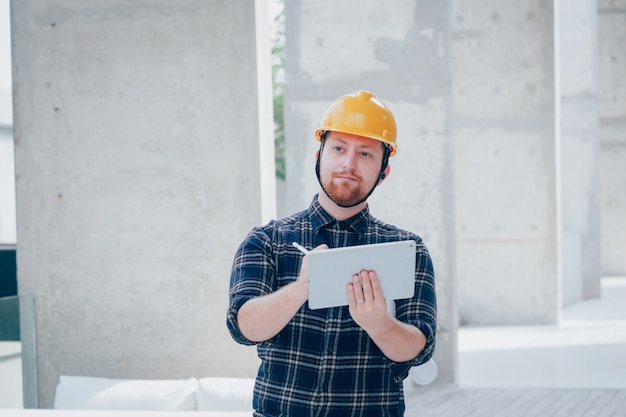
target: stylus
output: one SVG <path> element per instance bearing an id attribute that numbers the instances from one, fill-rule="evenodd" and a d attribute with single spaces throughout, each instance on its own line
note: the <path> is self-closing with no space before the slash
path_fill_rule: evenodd
<path id="1" fill-rule="evenodd" d="M 309 253 L 309 250 L 308 250 L 296 242 L 294 242 L 291 244 L 301 252 L 306 255 L 310 254 Z"/>

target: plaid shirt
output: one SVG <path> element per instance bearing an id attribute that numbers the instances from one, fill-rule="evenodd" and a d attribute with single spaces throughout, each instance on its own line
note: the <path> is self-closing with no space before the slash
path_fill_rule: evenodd
<path id="1" fill-rule="evenodd" d="M 417 326 L 427 338 L 427 344 L 418 357 L 409 362 L 397 363 L 386 358 L 365 331 L 355 323 L 346 307 L 310 310 L 306 302 L 287 325 L 274 337 L 256 345 L 261 362 L 256 381 L 253 404 L 256 416 L 284 416 L 294 417 L 317 416 L 404 416 L 403 379 L 407 377 L 410 367 L 426 362 L 434 351 L 436 324 L 436 303 L 433 266 L 428 252 L 420 237 L 374 219 L 367 208 L 346 221 L 337 221 L 320 206 L 316 196 L 307 210 L 252 230 L 239 248 L 234 259 L 230 283 L 230 301 L 227 316 L 227 325 L 234 340 L 245 345 L 254 345 L 240 331 L 236 319 L 239 308 L 249 299 L 273 292 L 298 278 L 303 255 L 291 244 L 297 242 L 310 249 L 325 243 L 331 248 L 414 239 L 417 243 L 416 256 L 415 295 L 412 299 L 396 300 L 396 316 L 398 320 Z"/>

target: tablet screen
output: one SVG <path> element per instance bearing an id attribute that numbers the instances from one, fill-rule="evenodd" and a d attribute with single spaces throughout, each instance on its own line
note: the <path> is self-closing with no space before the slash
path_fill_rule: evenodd
<path id="1" fill-rule="evenodd" d="M 411 298 L 414 294 L 416 250 L 416 242 L 412 240 L 404 241 L 346 247 L 312 252 L 308 253 L 309 283 L 309 308 L 316 309 L 348 305 L 347 292 L 347 286 L 351 281 L 354 274 L 364 270 L 375 270 L 379 278 L 385 299 L 398 299 Z"/>

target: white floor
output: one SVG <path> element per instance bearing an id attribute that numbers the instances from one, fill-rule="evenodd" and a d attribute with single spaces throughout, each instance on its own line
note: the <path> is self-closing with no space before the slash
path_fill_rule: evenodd
<path id="1" fill-rule="evenodd" d="M 604 278 L 602 284 L 602 298 L 578 303 L 564 309 L 561 324 L 557 326 L 471 327 L 464 327 L 459 330 L 459 386 L 464 387 L 512 388 L 613 388 L 626 389 L 626 277 Z M 0 409 L 22 408 L 20 342 L 0 342 Z"/>
<path id="2" fill-rule="evenodd" d="M 21 344 L 17 342 L 0 341 L 0 409 L 5 408 L 23 408 L 22 393 L 22 381 L 21 358 Z"/>
<path id="3" fill-rule="evenodd" d="M 519 387 L 576 388 L 617 388 L 626 389 L 626 276 L 602 279 L 602 298 L 573 304 L 563 310 L 561 324 L 556 326 L 478 327 L 468 327 L 460 329 L 458 337 L 459 343 L 459 386 L 466 387 L 515 388 Z"/>

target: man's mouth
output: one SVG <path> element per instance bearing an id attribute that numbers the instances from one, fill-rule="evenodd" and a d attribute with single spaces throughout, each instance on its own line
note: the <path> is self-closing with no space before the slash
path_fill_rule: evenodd
<path id="1" fill-rule="evenodd" d="M 355 182 L 359 181 L 359 178 L 355 176 L 347 174 L 337 174 L 339 175 L 335 175 L 335 179 L 341 180 L 349 182 Z"/>

